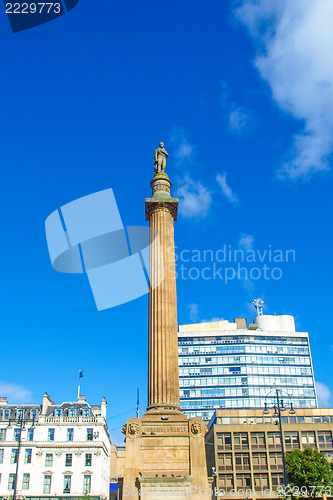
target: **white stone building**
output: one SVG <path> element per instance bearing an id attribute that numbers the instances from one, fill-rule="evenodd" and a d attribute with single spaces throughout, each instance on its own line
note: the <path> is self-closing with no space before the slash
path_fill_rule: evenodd
<path id="1" fill-rule="evenodd" d="M 62 497 L 77 498 L 87 494 L 94 498 L 103 499 L 109 498 L 109 480 L 111 444 L 106 422 L 106 401 L 104 397 L 100 406 L 90 406 L 82 395 L 76 402 L 63 403 L 57 406 L 45 393 L 42 405 L 8 405 L 6 398 L 0 398 L 0 498 L 12 496 L 17 466 L 17 495 L 23 495 L 29 499 L 39 497 L 57 498 Z M 22 424 L 21 441 L 19 444 L 20 426 Z"/>

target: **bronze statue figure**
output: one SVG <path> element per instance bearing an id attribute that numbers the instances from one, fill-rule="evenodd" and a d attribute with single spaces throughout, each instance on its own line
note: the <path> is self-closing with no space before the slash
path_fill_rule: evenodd
<path id="1" fill-rule="evenodd" d="M 161 142 L 158 149 L 156 149 L 154 157 L 154 164 L 155 174 L 160 173 L 164 173 L 165 168 L 168 155 L 167 151 L 164 148 L 164 144 L 165 143 Z"/>

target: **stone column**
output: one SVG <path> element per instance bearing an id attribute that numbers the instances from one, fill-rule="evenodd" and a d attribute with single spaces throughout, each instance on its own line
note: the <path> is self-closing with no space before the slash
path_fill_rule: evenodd
<path id="1" fill-rule="evenodd" d="M 149 273 L 150 281 L 149 304 L 149 350 L 148 411 L 161 410 L 180 410 L 179 385 L 177 318 L 177 308 L 174 241 L 174 230 L 173 223 L 177 217 L 178 199 L 171 198 L 170 193 L 171 182 L 165 173 L 157 173 L 151 183 L 153 193 L 152 198 L 146 199 L 146 218 L 150 223 L 150 268 Z"/>

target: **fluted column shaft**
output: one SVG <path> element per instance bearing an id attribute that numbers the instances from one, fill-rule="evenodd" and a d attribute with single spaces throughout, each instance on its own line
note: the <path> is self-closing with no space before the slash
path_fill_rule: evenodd
<path id="1" fill-rule="evenodd" d="M 175 262 L 174 233 L 174 221 L 177 211 L 178 200 L 171 198 L 169 192 L 164 192 L 164 198 L 160 196 L 161 183 L 152 180 L 153 197 L 146 201 L 146 213 L 150 223 L 150 273 L 149 312 L 149 368 L 148 391 L 148 409 L 159 408 L 180 409 L 179 393 L 178 342 L 177 307 Z M 162 186 L 170 188 L 171 183 L 168 179 L 168 185 L 165 181 Z"/>

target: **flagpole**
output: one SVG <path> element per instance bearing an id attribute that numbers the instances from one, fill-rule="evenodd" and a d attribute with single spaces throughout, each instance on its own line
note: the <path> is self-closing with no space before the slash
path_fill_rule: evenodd
<path id="1" fill-rule="evenodd" d="M 83 372 L 80 368 L 79 373 L 78 388 L 78 399 L 79 401 L 80 393 L 80 380 L 84 375 L 83 376 Z"/>
<path id="2" fill-rule="evenodd" d="M 137 411 L 137 417 L 139 417 L 139 388 L 137 388 L 137 408 L 136 413 Z"/>
<path id="3" fill-rule="evenodd" d="M 79 370 L 79 374 L 78 387 L 78 395 L 77 399 L 79 400 L 80 392 L 80 382 L 81 374 L 81 370 Z"/>

